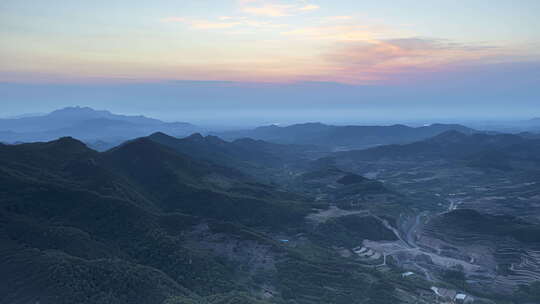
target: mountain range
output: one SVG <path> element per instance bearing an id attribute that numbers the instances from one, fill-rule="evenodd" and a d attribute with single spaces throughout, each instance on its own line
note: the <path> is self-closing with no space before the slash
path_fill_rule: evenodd
<path id="1" fill-rule="evenodd" d="M 0 119 L 0 142 L 10 143 L 23 142 L 48 141 L 67 136 L 73 137 L 88 143 L 91 147 L 100 151 L 104 151 L 118 145 L 124 141 L 152 134 L 158 132 L 164 133 L 177 137 L 184 137 L 197 132 L 206 131 L 201 128 L 185 122 L 165 122 L 155 119 L 142 116 L 133 116 L 119 115 L 106 111 L 100 111 L 85 107 L 69 107 L 41 115 L 31 115 L 8 119 Z M 420 127 L 411 127 L 403 125 L 379 126 L 336 126 L 319 123 L 307 123 L 281 127 L 275 125 L 259 127 L 251 130 L 244 130 L 210 133 L 229 141 L 249 138 L 253 140 L 262 140 L 270 143 L 312 146 L 311 150 L 324 150 L 337 151 L 359 149 L 388 144 L 403 144 L 425 139 L 450 130 L 454 130 L 469 134 L 477 131 L 460 125 L 450 124 L 436 124 Z"/>
<path id="2" fill-rule="evenodd" d="M 207 140 L 217 145 L 224 144 L 214 138 L 202 138 L 198 135 L 182 140 L 167 137 L 161 133 L 150 137 L 131 140 L 106 152 L 95 152 L 78 140 L 68 137 L 49 142 L 12 145 L 0 145 L 0 271 L 3 283 L 0 287 L 1 302 L 10 303 L 187 303 L 214 304 L 237 303 L 338 303 L 369 299 L 368 303 L 386 303 L 397 300 L 396 284 L 382 273 L 373 272 L 369 268 L 332 254 L 324 247 L 324 240 L 330 240 L 335 226 L 312 230 L 303 219 L 316 208 L 328 208 L 325 204 L 254 180 L 244 173 L 219 163 L 205 160 L 206 156 L 195 158 L 180 152 L 156 141 L 169 141 L 181 148 L 185 142 Z M 339 225 L 345 239 L 351 239 L 355 229 L 372 228 L 362 233 L 375 239 L 393 238 L 392 233 L 372 217 L 356 216 Z M 363 178 L 350 178 L 346 183 L 365 182 Z M 323 282 L 327 289 L 313 288 Z M 254 157 L 244 154 L 244 162 Z M 417 294 L 416 290 L 407 290 L 406 294 Z"/>
<path id="3" fill-rule="evenodd" d="M 72 128 L 91 131 L 95 122 L 103 132 L 124 126 L 142 126 L 113 146 L 101 138 L 89 145 L 70 136 L 48 141 L 0 145 L 0 279 L 0 303 L 167 304 L 230 304 L 415 303 L 426 304 L 454 301 L 433 293 L 433 286 L 454 295 L 460 292 L 479 303 L 536 303 L 540 296 L 534 292 L 540 284 L 539 232 L 540 192 L 537 182 L 540 171 L 540 139 L 533 133 L 507 134 L 480 132 L 458 125 L 347 127 L 312 124 L 264 127 L 235 133 L 239 138 L 223 139 L 217 136 L 194 133 L 186 137 L 159 131 L 167 126 L 196 128 L 182 123 L 171 124 L 140 116 L 125 116 L 84 108 L 67 108 L 43 116 L 1 121 L 13 126 L 2 135 L 35 134 L 34 126 L 42 123 L 55 132 Z M 265 139 L 243 137 L 253 131 Z M 374 139 L 392 144 L 375 146 Z M 364 145 L 371 147 L 361 150 L 347 150 Z"/>
<path id="4" fill-rule="evenodd" d="M 86 142 L 103 141 L 117 144 L 122 141 L 148 135 L 152 133 L 160 131 L 179 136 L 185 136 L 194 132 L 197 128 L 193 125 L 183 122 L 175 122 L 171 123 L 141 116 L 130 116 L 113 114 L 107 111 L 99 111 L 86 107 L 68 107 L 43 115 L 9 119 L 0 119 L 0 141 L 9 143 L 18 142 L 47 141 L 62 137 L 69 136 L 77 138 Z"/>
<path id="5" fill-rule="evenodd" d="M 178 297 L 180 304 L 183 297 L 194 298 L 222 292 L 226 298 L 233 290 L 247 290 L 235 283 L 233 270 L 204 249 L 189 244 L 201 236 L 221 234 L 230 235 L 231 243 L 236 238 L 254 239 L 253 244 L 261 243 L 263 252 L 274 250 L 274 241 L 243 231 L 241 227 L 278 227 L 299 221 L 309 210 L 309 204 L 301 201 L 289 202 L 286 195 L 265 186 L 250 182 L 243 174 L 232 169 L 192 159 L 146 139 L 134 140 L 105 153 L 99 153 L 87 148 L 83 143 L 71 138 L 63 138 L 52 142 L 0 146 L 0 198 L 0 233 L 2 286 L 0 292 L 4 303 L 74 303 L 161 303 L 168 298 Z M 246 195 L 248 189 L 257 195 Z"/>
<path id="6" fill-rule="evenodd" d="M 392 144 L 402 144 L 417 141 L 431 137 L 450 130 L 458 131 L 469 134 L 477 131 L 461 125 L 449 124 L 433 124 L 428 126 L 416 127 L 411 127 L 403 125 L 379 126 L 336 126 L 319 123 L 305 123 L 282 127 L 274 125 L 259 127 L 251 130 L 233 131 L 218 133 L 219 136 L 226 139 L 234 139 L 246 137 L 284 144 L 296 144 L 311 145 L 328 148 L 334 151 L 360 149 L 381 145 Z"/>
<path id="7" fill-rule="evenodd" d="M 335 153 L 331 158 L 342 161 L 348 159 L 359 161 L 369 161 L 389 159 L 394 161 L 401 160 L 414 161 L 418 162 L 439 160 L 460 161 L 472 166 L 505 170 L 518 168 L 524 170 L 537 168 L 540 163 L 540 140 L 533 137 L 508 134 L 466 134 L 456 131 L 448 131 L 431 138 L 422 141 L 401 145 L 389 145 L 362 150 Z"/>

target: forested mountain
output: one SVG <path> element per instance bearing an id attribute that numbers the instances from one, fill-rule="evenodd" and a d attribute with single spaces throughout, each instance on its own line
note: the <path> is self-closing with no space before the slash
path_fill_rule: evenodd
<path id="1" fill-rule="evenodd" d="M 247 138 L 237 139 L 230 142 L 215 136 L 203 136 L 197 133 L 185 138 L 178 138 L 172 137 L 163 133 L 155 133 L 148 137 L 148 139 L 168 147 L 180 153 L 188 155 L 196 159 L 200 159 L 233 167 L 260 180 L 278 182 L 288 178 L 289 170 L 297 170 L 305 166 L 305 164 L 312 160 L 328 154 L 324 150 L 313 146 L 285 144 L 277 144 L 264 141 Z"/>
<path id="2" fill-rule="evenodd" d="M 469 298 L 493 304 L 502 299 L 520 299 L 521 303 L 536 299 L 533 282 L 540 277 L 540 259 L 536 255 L 540 242 L 532 235 L 538 231 L 537 208 L 540 143 L 531 136 L 447 131 L 419 142 L 334 153 L 312 146 L 274 143 L 246 138 L 229 142 L 216 137 L 196 134 L 180 139 L 161 132 L 131 140 L 104 152 L 96 152 L 77 139 L 65 137 L 53 141 L 10 145 L 0 144 L 0 272 L 4 283 L 0 288 L 1 303 L 20 303 L 207 304 L 244 303 L 267 304 L 378 303 L 434 303 L 433 286 L 454 295 L 461 291 Z"/>
<path id="3" fill-rule="evenodd" d="M 336 153 L 332 158 L 341 160 L 348 159 L 353 159 L 357 161 L 368 160 L 382 160 L 387 159 L 394 160 L 422 161 L 433 160 L 460 161 L 472 166 L 488 168 L 510 169 L 514 168 L 529 169 L 540 166 L 540 140 L 533 137 L 507 134 L 466 134 L 456 131 L 448 131 L 429 139 L 409 144 L 399 145 L 390 145 L 361 150 Z"/>
<path id="4" fill-rule="evenodd" d="M 399 303 L 395 289 L 412 296 L 416 291 L 367 266 L 331 253 L 323 241 L 334 228 L 312 230 L 303 219 L 316 208 L 326 208 L 325 204 L 257 182 L 237 170 L 179 153 L 148 138 L 136 139 L 104 153 L 95 152 L 74 138 L 62 138 L 52 142 L 15 145 L 0 145 L 0 271 L 3 283 L 0 287 L 2 303 L 238 303 L 336 303 L 366 301 L 370 303 Z M 380 232 L 387 239 L 390 232 L 381 226 L 369 233 L 374 237 Z"/>

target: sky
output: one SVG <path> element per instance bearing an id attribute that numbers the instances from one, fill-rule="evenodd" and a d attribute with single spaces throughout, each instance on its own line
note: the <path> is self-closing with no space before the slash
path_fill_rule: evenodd
<path id="1" fill-rule="evenodd" d="M 49 111 L 61 106 L 86 105 L 129 114 L 146 114 L 169 120 L 230 121 L 249 120 L 253 122 L 309 120 L 346 121 L 432 119 L 505 119 L 540 115 L 540 1 L 534 0 L 391 0 L 368 1 L 358 0 L 107 0 L 82 1 L 60 0 L 1 0 L 0 8 L 0 116 Z"/>

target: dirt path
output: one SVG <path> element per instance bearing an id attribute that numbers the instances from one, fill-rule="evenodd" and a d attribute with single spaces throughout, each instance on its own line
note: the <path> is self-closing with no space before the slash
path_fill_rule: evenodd
<path id="1" fill-rule="evenodd" d="M 310 214 L 305 218 L 309 221 L 317 223 L 325 223 L 328 219 L 333 218 L 341 217 L 349 215 L 360 214 L 369 214 L 369 210 L 355 210 L 353 211 L 341 209 L 334 205 L 331 205 L 328 209 L 315 213 Z"/>

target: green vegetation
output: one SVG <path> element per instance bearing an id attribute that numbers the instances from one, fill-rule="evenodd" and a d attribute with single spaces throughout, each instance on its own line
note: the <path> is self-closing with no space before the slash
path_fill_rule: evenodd
<path id="1" fill-rule="evenodd" d="M 333 245 L 351 248 L 359 246 L 364 239 L 375 241 L 387 240 L 388 241 L 397 240 L 397 239 L 393 232 L 385 227 L 380 221 L 371 216 L 353 215 L 346 216 L 330 219 L 316 227 L 313 233 L 314 238 L 323 242 L 328 245 Z"/>
<path id="2" fill-rule="evenodd" d="M 466 277 L 464 272 L 463 269 L 458 267 L 457 269 L 449 269 L 444 271 L 441 276 L 444 281 L 450 283 L 454 285 L 462 290 L 466 290 Z"/>
<path id="3" fill-rule="evenodd" d="M 96 153 L 75 140 L 66 138 L 52 143 L 0 147 L 0 241 L 2 245 L 0 271 L 6 283 L 0 290 L 4 301 L 17 302 L 112 304 L 183 303 L 219 304 L 224 303 L 383 303 L 393 298 L 391 287 L 384 285 L 385 278 L 378 273 L 339 257 L 328 248 L 317 244 L 290 246 L 275 239 L 274 234 L 308 232 L 307 236 L 315 239 L 330 240 L 329 234 L 340 233 L 343 242 L 352 239 L 355 232 L 370 237 L 386 238 L 387 232 L 368 218 L 347 217 L 333 224 L 323 225 L 313 234 L 304 224 L 304 218 L 315 205 L 299 195 L 276 190 L 274 186 L 255 183 L 238 171 L 199 160 L 195 160 L 146 140 L 136 140 L 105 153 Z"/>
<path id="4" fill-rule="evenodd" d="M 425 235 L 449 242 L 443 253 L 466 259 L 451 243 L 463 243 L 472 235 L 483 241 L 496 243 L 503 238 L 513 244 L 538 244 L 539 226 L 516 216 L 494 215 L 462 207 L 447 213 L 449 192 L 465 183 L 489 178 L 480 174 L 493 173 L 492 179 L 510 174 L 495 166 L 500 152 L 515 157 L 506 150 L 510 142 L 518 144 L 522 141 L 513 137 L 496 137 L 493 159 L 482 156 L 491 138 L 451 132 L 417 144 L 384 147 L 358 152 L 337 153 L 344 159 L 326 159 L 310 162 L 304 161 L 305 149 L 245 140 L 228 143 L 213 137 L 194 136 L 181 140 L 159 134 L 131 141 L 104 153 L 92 151 L 76 140 L 67 137 L 53 142 L 0 147 L 0 272 L 7 283 L 0 287 L 1 300 L 9 303 L 154 304 L 278 304 L 367 303 L 372 304 L 429 302 L 431 284 L 420 275 L 402 278 L 403 255 L 414 254 L 400 249 L 372 263 L 350 251 L 365 241 L 396 241 L 397 237 L 387 224 L 402 230 L 404 238 L 414 237 L 418 228 Z M 462 268 L 431 272 L 440 281 L 440 286 L 476 294 Z M 539 194 L 527 175 L 520 186 L 503 191 L 516 197 L 532 199 Z M 538 283 L 523 286 L 514 296 L 523 303 L 538 301 Z M 494 256 L 500 275 L 511 274 L 514 255 Z M 428 271 L 438 267 L 435 259 L 427 261 L 418 255 L 409 257 Z M 381 175 L 379 181 L 348 172 L 353 171 Z M 456 172 L 468 169 L 469 179 L 454 179 Z M 513 159 L 510 163 L 512 173 L 522 164 Z M 533 154 L 522 152 L 527 163 L 535 158 Z M 455 201 L 467 204 L 458 194 L 451 194 Z M 473 164 L 474 156 L 485 163 Z M 518 203 L 510 208 L 524 210 Z M 484 189 L 477 185 L 472 192 Z M 497 196 L 504 190 L 493 190 Z M 374 246 L 373 251 L 383 250 Z"/>

